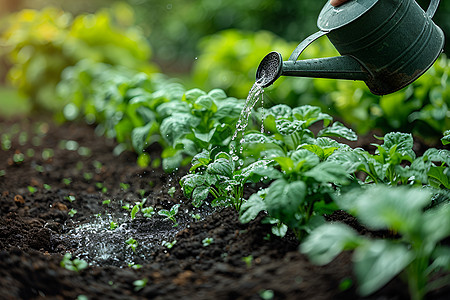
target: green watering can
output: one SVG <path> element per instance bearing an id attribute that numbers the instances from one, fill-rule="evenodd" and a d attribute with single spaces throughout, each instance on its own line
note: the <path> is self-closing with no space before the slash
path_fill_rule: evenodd
<path id="1" fill-rule="evenodd" d="M 277 52 L 272 52 L 265 56 L 258 67 L 256 74 L 256 80 L 261 86 L 266 87 L 270 85 L 281 76 L 290 76 L 358 80 L 364 81 L 372 93 L 378 95 L 390 94 L 410 84 L 423 74 L 435 61 L 443 50 L 444 42 L 444 32 L 431 20 L 439 4 L 439 0 L 432 0 L 426 12 L 413 0 L 351 0 L 334 8 L 328 1 L 320 13 L 317 24 L 321 30 L 302 41 L 293 52 L 287 61 L 283 62 L 281 54 Z M 325 34 L 342 56 L 335 57 L 301 60 L 296 60 L 307 46 Z"/>

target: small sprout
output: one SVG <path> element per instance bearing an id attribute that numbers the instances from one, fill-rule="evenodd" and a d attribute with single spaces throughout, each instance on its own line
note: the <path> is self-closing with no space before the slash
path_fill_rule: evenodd
<path id="1" fill-rule="evenodd" d="M 140 206 L 137 202 L 133 207 L 131 211 L 131 219 L 134 219 L 135 218 L 137 213 L 138 213 L 140 209 Z"/>
<path id="2" fill-rule="evenodd" d="M 120 188 L 125 191 L 126 191 L 130 188 L 130 184 L 124 183 L 120 183 Z"/>
<path id="3" fill-rule="evenodd" d="M 70 217 L 73 217 L 77 212 L 77 210 L 72 208 L 68 213 Z"/>
<path id="4" fill-rule="evenodd" d="M 133 249 L 131 250 L 134 252 L 135 252 L 137 245 L 138 247 L 138 243 L 135 239 L 131 238 L 130 238 L 125 241 L 126 245 L 127 243 L 127 248 Z"/>
<path id="5" fill-rule="evenodd" d="M 72 179 L 70 178 L 63 178 L 62 181 L 66 186 L 70 185 L 72 181 Z"/>
<path id="6" fill-rule="evenodd" d="M 103 166 L 102 163 L 96 160 L 96 161 L 93 162 L 93 165 L 96 170 L 96 173 L 100 173 L 101 171 Z"/>
<path id="7" fill-rule="evenodd" d="M 65 199 L 71 202 L 71 203 L 76 200 L 75 196 L 71 195 L 67 196 L 66 195 Z"/>
<path id="8" fill-rule="evenodd" d="M 84 179 L 87 181 L 91 180 L 93 178 L 93 174 L 89 172 L 84 172 L 83 175 Z"/>
<path id="9" fill-rule="evenodd" d="M 6 175 L 6 171 L 4 170 L 0 170 L 0 177 L 3 176 L 5 176 Z"/>
<path id="10" fill-rule="evenodd" d="M 344 291 L 348 290 L 353 284 L 353 282 L 351 278 L 344 278 L 344 280 L 343 278 L 339 284 L 339 290 Z"/>
<path id="11" fill-rule="evenodd" d="M 81 295 L 83 294 L 79 295 L 78 295 L 76 299 L 77 300 L 88 300 L 89 298 L 85 295 Z"/>
<path id="12" fill-rule="evenodd" d="M 102 214 L 100 213 L 99 213 L 95 215 L 95 217 L 100 218 Z"/>
<path id="13" fill-rule="evenodd" d="M 98 188 L 96 189 L 100 189 L 103 194 L 107 192 L 107 188 L 105 187 L 103 183 L 99 182 L 98 182 L 94 185 Z"/>
<path id="14" fill-rule="evenodd" d="M 11 147 L 11 143 L 12 145 L 10 137 L 8 134 L 2 134 L 1 139 L 2 149 L 6 151 L 7 149 L 8 151 Z"/>
<path id="15" fill-rule="evenodd" d="M 174 223 L 173 227 L 177 227 L 178 225 L 178 223 L 176 221 L 175 216 L 178 212 L 178 211 L 180 204 L 174 204 L 170 210 L 161 209 L 163 210 L 158 211 L 158 214 L 165 217 L 170 220 Z"/>
<path id="16" fill-rule="evenodd" d="M 35 150 L 31 148 L 30 148 L 26 150 L 26 155 L 29 157 L 34 157 L 35 153 Z"/>
<path id="17" fill-rule="evenodd" d="M 153 216 L 155 212 L 153 207 L 145 207 L 147 208 L 142 208 L 141 211 L 143 213 L 144 217 L 145 217 L 149 218 Z"/>
<path id="18" fill-rule="evenodd" d="M 109 199 L 102 201 L 102 205 L 109 205 L 111 201 L 112 200 Z"/>
<path id="19" fill-rule="evenodd" d="M 51 186 L 48 184 L 43 184 L 44 189 L 49 191 L 50 189 L 51 191 Z"/>
<path id="20" fill-rule="evenodd" d="M 83 147 L 79 147 L 77 152 L 79 152 L 77 153 L 81 156 L 90 156 L 91 154 L 91 150 L 89 148 L 85 147 L 81 146 Z"/>
<path id="21" fill-rule="evenodd" d="M 110 230 L 115 230 L 118 226 L 118 224 L 116 222 L 112 221 L 110 223 Z"/>
<path id="22" fill-rule="evenodd" d="M 14 163 L 18 164 L 23 162 L 25 158 L 25 155 L 23 153 L 19 152 L 20 153 L 16 153 L 13 155 L 13 159 Z"/>
<path id="23" fill-rule="evenodd" d="M 29 194 L 34 194 L 37 190 L 37 188 L 32 186 L 29 186 L 27 187 L 29 192 L 31 193 Z"/>
<path id="24" fill-rule="evenodd" d="M 47 148 L 43 150 L 42 155 L 43 160 L 46 161 L 50 159 L 54 156 L 54 151 L 51 149 Z"/>
<path id="25" fill-rule="evenodd" d="M 202 243 L 204 247 L 211 245 L 214 241 L 214 240 L 215 239 L 211 238 L 208 237 L 204 239 L 203 238 Z"/>
<path id="26" fill-rule="evenodd" d="M 131 204 L 127 203 L 121 207 L 126 210 L 130 210 L 130 205 Z"/>
<path id="27" fill-rule="evenodd" d="M 83 162 L 79 161 L 78 161 L 76 165 L 76 170 L 81 171 L 82 170 L 84 166 Z"/>
<path id="28" fill-rule="evenodd" d="M 19 135 L 18 141 L 19 139 L 19 143 L 21 146 L 25 145 L 28 139 L 28 134 L 25 132 L 21 132 Z"/>
<path id="29" fill-rule="evenodd" d="M 253 256 L 252 255 L 248 255 L 250 256 L 242 257 L 242 262 L 243 260 L 246 264 L 248 269 L 249 268 L 250 268 L 252 264 L 253 258 Z"/>
<path id="30" fill-rule="evenodd" d="M 201 219 L 201 215 L 197 213 L 198 214 L 191 214 L 191 217 L 195 219 L 196 220 L 200 220 Z"/>
<path id="31" fill-rule="evenodd" d="M 39 165 L 36 165 L 35 168 L 36 171 L 40 173 L 43 173 L 44 171 L 44 167 Z"/>
<path id="32" fill-rule="evenodd" d="M 131 263 L 129 263 L 128 266 L 132 268 L 137 270 L 138 269 L 142 268 L 142 265 L 138 264 L 136 264 L 133 262 Z"/>
<path id="33" fill-rule="evenodd" d="M 176 188 L 175 187 L 171 187 L 168 191 L 168 195 L 169 194 L 172 199 L 176 190 Z"/>
<path id="34" fill-rule="evenodd" d="M 259 293 L 259 297 L 260 295 L 261 299 L 266 300 L 270 300 L 274 298 L 274 291 L 272 290 L 262 290 Z"/>
<path id="35" fill-rule="evenodd" d="M 144 189 L 140 189 L 139 192 L 140 195 L 143 199 L 144 196 L 146 191 Z"/>
<path id="36" fill-rule="evenodd" d="M 65 143 L 65 149 L 71 151 L 76 151 L 79 147 L 79 146 L 78 142 L 71 140 L 70 140 Z"/>
<path id="37" fill-rule="evenodd" d="M 169 249 L 170 249 L 175 245 L 177 241 L 175 240 L 171 242 L 165 241 L 162 242 L 162 246 L 164 246 Z"/>
<path id="38" fill-rule="evenodd" d="M 142 289 L 147 285 L 148 279 L 146 278 L 143 279 L 134 281 L 133 284 L 135 286 L 134 290 L 137 291 L 141 290 Z"/>
<path id="39" fill-rule="evenodd" d="M 270 241 L 271 237 L 272 236 L 268 233 L 263 239 L 267 241 Z"/>
<path id="40" fill-rule="evenodd" d="M 72 255 L 70 253 L 66 253 L 63 258 L 63 259 L 60 263 L 60 265 L 68 270 L 75 271 L 77 272 L 88 267 L 88 263 L 84 260 L 75 258 L 76 259 L 72 259 Z"/>

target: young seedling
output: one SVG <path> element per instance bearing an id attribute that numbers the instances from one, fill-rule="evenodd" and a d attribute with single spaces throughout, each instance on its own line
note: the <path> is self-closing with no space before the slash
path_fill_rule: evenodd
<path id="1" fill-rule="evenodd" d="M 71 203 L 76 200 L 75 196 L 71 195 L 67 196 L 66 195 L 65 199 L 71 202 Z"/>
<path id="2" fill-rule="evenodd" d="M 137 291 L 141 290 L 142 289 L 147 285 L 148 279 L 146 278 L 143 279 L 134 281 L 133 284 L 135 286 L 134 290 Z"/>
<path id="3" fill-rule="evenodd" d="M 110 230 L 115 230 L 118 226 L 118 224 L 116 222 L 112 221 L 110 223 Z"/>
<path id="4" fill-rule="evenodd" d="M 74 258 L 76 259 L 72 259 L 72 255 L 70 253 L 66 253 L 63 258 L 64 259 L 60 262 L 60 266 L 65 268 L 68 270 L 75 271 L 77 272 L 81 270 L 86 268 L 88 265 L 88 264 L 85 260 Z"/>
<path id="5" fill-rule="evenodd" d="M 244 261 L 248 269 L 249 268 L 252 266 L 253 259 L 253 256 L 252 255 L 248 255 L 250 256 L 242 257 L 242 261 Z"/>
<path id="6" fill-rule="evenodd" d="M 48 184 L 43 184 L 44 189 L 50 191 L 51 190 L 51 186 Z"/>
<path id="7" fill-rule="evenodd" d="M 89 172 L 84 172 L 83 174 L 83 178 L 87 181 L 89 181 L 93 178 L 93 174 Z"/>
<path id="8" fill-rule="evenodd" d="M 175 240 L 171 242 L 165 241 L 162 242 L 162 246 L 164 246 L 168 249 L 170 249 L 175 245 L 177 241 Z"/>
<path id="9" fill-rule="evenodd" d="M 111 201 L 112 200 L 109 199 L 102 201 L 102 205 L 109 205 Z"/>
<path id="10" fill-rule="evenodd" d="M 126 245 L 127 243 L 127 248 L 129 248 L 134 252 L 135 252 L 138 245 L 138 242 L 134 239 L 130 237 L 130 238 L 125 241 Z"/>
<path id="11" fill-rule="evenodd" d="M 72 181 L 72 179 L 70 178 L 63 178 L 62 181 L 66 186 L 70 185 Z"/>
<path id="12" fill-rule="evenodd" d="M 136 270 L 142 268 L 142 265 L 138 264 L 136 264 L 133 262 L 131 263 L 130 264 L 129 262 L 128 267 L 132 268 Z"/>
<path id="13" fill-rule="evenodd" d="M 130 188 L 130 184 L 124 183 L 120 183 L 120 188 L 125 191 L 126 191 Z"/>
<path id="14" fill-rule="evenodd" d="M 141 211 L 144 216 L 144 217 L 149 218 L 153 216 L 155 212 L 153 207 L 144 207 L 146 208 L 142 208 Z"/>
<path id="15" fill-rule="evenodd" d="M 171 187 L 170 189 L 169 187 L 168 194 L 169 194 L 172 199 L 176 190 L 176 188 L 175 187 Z"/>
<path id="16" fill-rule="evenodd" d="M 177 227 L 179 225 L 176 220 L 175 217 L 175 215 L 177 215 L 180 204 L 174 204 L 170 210 L 161 209 L 163 210 L 158 211 L 158 214 L 165 217 L 170 220 L 174 223 L 173 227 Z"/>
<path id="17" fill-rule="evenodd" d="M 29 186 L 27 187 L 29 192 L 31 193 L 29 194 L 34 194 L 37 190 L 37 188 L 32 186 Z"/>
<path id="18" fill-rule="evenodd" d="M 73 217 L 77 212 L 77 210 L 72 208 L 68 213 L 70 217 Z"/>
<path id="19" fill-rule="evenodd" d="M 209 237 L 208 237 L 202 240 L 202 242 L 203 246 L 205 247 L 211 245 L 214 241 L 214 239 Z"/>

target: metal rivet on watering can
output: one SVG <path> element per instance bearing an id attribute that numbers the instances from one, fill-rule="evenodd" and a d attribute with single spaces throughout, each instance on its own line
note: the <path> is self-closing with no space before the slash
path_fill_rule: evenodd
<path id="1" fill-rule="evenodd" d="M 439 4 L 439 0 L 432 0 L 426 12 L 413 0 L 351 0 L 337 7 L 332 6 L 327 2 L 320 13 L 317 23 L 320 31 L 310 36 L 300 43 L 290 56 L 288 60 L 283 62 L 281 55 L 276 52 L 269 53 L 262 61 L 257 70 L 256 79 L 265 87 L 270 86 L 279 76 L 288 76 L 311 77 L 357 80 L 363 80 L 372 92 L 377 95 L 383 95 L 392 93 L 410 84 L 423 74 L 435 61 L 443 50 L 444 42 L 444 35 L 442 30 L 431 20 Z M 337 57 L 301 60 L 296 60 L 307 46 L 325 34 L 341 55 Z"/>

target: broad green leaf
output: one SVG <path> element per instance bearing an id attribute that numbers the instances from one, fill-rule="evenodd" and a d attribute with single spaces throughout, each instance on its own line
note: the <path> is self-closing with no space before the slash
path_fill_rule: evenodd
<path id="1" fill-rule="evenodd" d="M 427 174 L 431 182 L 432 180 L 436 182 L 437 187 L 440 187 L 442 184 L 445 188 L 450 189 L 450 181 L 448 175 L 445 174 L 450 172 L 448 172 L 449 168 L 447 167 L 447 168 L 443 166 L 439 167 L 431 167 Z"/>
<path id="2" fill-rule="evenodd" d="M 214 119 L 219 121 L 221 123 L 229 124 L 230 126 L 235 124 L 236 120 L 237 121 L 244 106 L 244 101 L 235 99 L 236 98 L 227 98 L 226 101 L 222 101 L 218 103 L 217 104 L 218 107 L 216 112 L 213 117 Z"/>
<path id="3" fill-rule="evenodd" d="M 305 183 L 301 181 L 289 182 L 283 179 L 278 179 L 272 183 L 268 189 L 265 199 L 268 213 L 273 217 L 278 219 L 289 226 L 294 226 L 298 223 L 297 216 L 301 204 L 305 201 L 305 197 L 307 192 L 307 188 Z"/>
<path id="4" fill-rule="evenodd" d="M 192 205 L 196 207 L 200 207 L 206 199 L 208 197 L 210 190 L 210 186 L 202 185 L 201 186 L 197 186 L 193 191 L 192 196 Z"/>
<path id="5" fill-rule="evenodd" d="M 308 105 L 304 105 L 304 106 L 293 108 L 292 113 L 297 120 L 305 121 L 305 126 L 306 128 L 310 126 L 316 122 L 323 120 L 324 124 L 324 127 L 327 127 L 332 121 L 333 120 L 331 116 L 327 114 L 321 112 L 321 109 L 318 107 Z"/>
<path id="6" fill-rule="evenodd" d="M 131 139 L 133 147 L 136 151 L 139 154 L 144 153 L 143 152 L 148 145 L 147 140 L 152 123 L 148 123 L 148 124 L 142 127 L 137 127 L 132 130 L 131 135 Z"/>
<path id="7" fill-rule="evenodd" d="M 395 230 L 403 234 L 410 234 L 416 227 L 422 214 L 422 209 L 430 203 L 431 199 L 431 195 L 428 191 L 421 189 L 402 186 L 399 187 L 378 185 L 370 187 L 364 190 L 356 189 L 343 196 L 343 201 L 345 206 L 351 206 L 351 210 L 355 212 L 362 223 L 371 228 L 377 230 L 386 229 Z M 335 200 L 340 204 L 340 199 Z"/>
<path id="8" fill-rule="evenodd" d="M 445 238 L 450 237 L 450 203 L 445 203 L 428 210 L 424 212 L 421 224 L 422 230 L 422 237 L 424 244 L 428 244 L 428 250 L 425 246 L 425 250 L 432 251 L 438 242 Z"/>
<path id="9" fill-rule="evenodd" d="M 339 164 L 335 162 L 330 162 L 326 161 L 317 165 L 310 170 L 304 173 L 304 177 L 305 176 L 313 178 L 318 182 L 326 182 L 338 184 L 345 184 L 349 182 L 349 176 L 344 168 Z"/>
<path id="10" fill-rule="evenodd" d="M 206 95 L 206 92 L 203 91 L 197 88 L 195 88 L 185 92 L 183 96 L 183 100 L 192 103 L 200 97 Z"/>
<path id="11" fill-rule="evenodd" d="M 395 151 L 399 153 L 404 156 L 408 155 L 413 159 L 415 159 L 415 154 L 413 150 L 412 151 L 413 145 L 413 138 L 411 134 L 404 133 L 398 132 L 392 132 L 384 135 L 384 142 L 382 146 L 388 153 L 395 145 L 396 147 Z"/>
<path id="12" fill-rule="evenodd" d="M 335 147 L 325 147 L 323 148 L 317 145 L 304 145 L 300 147 L 307 150 L 317 155 L 322 161 L 326 159 L 337 149 L 339 148 Z"/>
<path id="13" fill-rule="evenodd" d="M 427 149 L 423 155 L 423 158 L 426 160 L 436 162 L 442 162 L 446 163 L 449 168 L 450 166 L 450 151 L 445 149 L 441 149 L 429 148 L 431 149 Z"/>
<path id="14" fill-rule="evenodd" d="M 343 251 L 348 250 L 355 249 L 362 240 L 353 229 L 346 225 L 339 223 L 335 223 L 333 224 L 325 224 L 320 226 L 314 230 L 312 232 L 303 242 L 300 247 L 301 253 L 308 255 L 309 259 L 315 264 L 324 265 L 329 263 Z"/>
<path id="15" fill-rule="evenodd" d="M 302 131 L 302 125 L 306 122 L 304 121 L 297 121 L 299 120 L 292 121 L 282 118 L 280 118 L 275 120 L 276 128 L 279 133 L 284 136 L 293 134 L 293 133 Z"/>
<path id="16" fill-rule="evenodd" d="M 186 102 L 176 101 L 172 101 L 170 102 L 162 103 L 162 104 L 158 106 L 156 110 L 159 117 L 163 118 L 167 118 L 176 113 L 190 113 L 190 109 L 187 103 Z"/>
<path id="17" fill-rule="evenodd" d="M 292 160 L 294 165 L 294 169 L 296 172 L 309 170 L 310 169 L 320 163 L 320 159 L 319 159 L 318 155 L 315 154 L 305 149 L 300 149 L 293 152 L 290 157 Z"/>
<path id="18" fill-rule="evenodd" d="M 211 97 L 207 95 L 202 95 L 204 96 L 201 96 L 194 102 L 193 107 L 194 109 L 202 111 L 210 111 L 213 113 L 215 113 L 217 111 L 217 107 L 214 101 Z"/>
<path id="19" fill-rule="evenodd" d="M 203 133 L 194 128 L 193 130 L 195 138 L 196 138 L 204 142 L 209 143 L 210 143 L 211 140 L 216 130 L 216 128 L 211 129 L 209 132 L 205 133 Z"/>
<path id="20" fill-rule="evenodd" d="M 259 160 L 242 169 L 239 173 L 234 175 L 234 178 L 243 183 L 249 178 L 256 174 L 260 177 L 265 177 L 272 179 L 276 179 L 281 177 L 281 173 L 270 165 L 273 163 L 273 160 Z"/>
<path id="21" fill-rule="evenodd" d="M 216 101 L 225 100 L 227 97 L 226 93 L 221 89 L 213 89 L 207 94 L 211 97 Z"/>
<path id="22" fill-rule="evenodd" d="M 181 152 L 179 150 L 175 155 L 163 158 L 162 165 L 163 169 L 167 172 L 171 172 L 180 167 L 183 160 L 183 157 Z"/>
<path id="23" fill-rule="evenodd" d="M 289 174 L 293 172 L 294 170 L 294 162 L 291 158 L 283 156 L 281 157 L 275 157 L 273 158 L 280 166 L 282 170 L 283 171 L 287 174 Z"/>
<path id="24" fill-rule="evenodd" d="M 369 173 L 369 168 L 368 163 L 365 156 L 361 152 L 357 151 L 345 151 L 337 150 L 331 154 L 327 161 L 331 162 L 335 162 L 342 166 L 346 171 L 348 173 L 353 173 L 358 170 L 362 170 Z"/>
<path id="25" fill-rule="evenodd" d="M 441 138 L 442 143 L 443 145 L 447 145 L 450 144 L 450 130 L 448 130 L 444 132 L 444 134 L 443 138 Z"/>
<path id="26" fill-rule="evenodd" d="M 413 253 L 407 249 L 406 245 L 394 243 L 394 242 L 386 240 L 374 240 L 362 244 L 356 249 L 353 257 L 355 273 L 359 282 L 358 292 L 363 296 L 367 296 L 374 292 L 383 286 L 408 266 L 414 258 Z"/>
<path id="27" fill-rule="evenodd" d="M 214 162 L 209 164 L 207 168 L 207 172 L 211 174 L 215 174 L 228 177 L 232 177 L 233 173 L 233 164 L 232 160 L 224 158 L 219 158 L 214 161 Z"/>
<path id="28" fill-rule="evenodd" d="M 272 116 L 276 118 L 274 119 L 283 118 L 292 118 L 292 109 L 288 106 L 284 104 L 280 104 L 273 106 L 265 111 L 266 116 Z"/>
<path id="29" fill-rule="evenodd" d="M 133 207 L 133 208 L 130 215 L 131 215 L 131 219 L 134 219 L 137 213 L 139 212 L 140 208 L 138 204 L 135 204 Z"/>
<path id="30" fill-rule="evenodd" d="M 332 126 L 324 128 L 325 129 L 320 130 L 317 136 L 321 137 L 324 136 L 330 136 L 341 137 L 351 141 L 356 141 L 358 138 L 356 133 L 352 130 L 344 126 L 342 123 L 338 122 L 333 122 Z"/>
<path id="31" fill-rule="evenodd" d="M 211 160 L 209 151 L 208 151 L 204 149 L 199 153 L 195 155 L 192 159 L 191 163 L 192 167 L 190 168 L 190 172 L 192 172 L 196 170 L 198 168 L 202 166 L 206 167 L 210 162 Z"/>
<path id="32" fill-rule="evenodd" d="M 180 204 L 176 204 L 172 206 L 170 210 L 170 214 L 172 215 L 176 215 L 178 212 L 178 210 L 180 206 Z"/>
<path id="33" fill-rule="evenodd" d="M 240 215 L 239 220 L 243 223 L 247 223 L 251 221 L 256 218 L 257 215 L 262 211 L 266 210 L 266 206 L 265 203 L 259 194 L 252 194 L 249 199 L 242 204 L 240 211 Z"/>
<path id="34" fill-rule="evenodd" d="M 169 117 L 164 119 L 161 124 L 160 129 L 162 137 L 171 145 L 174 146 L 179 138 L 191 132 L 191 128 L 195 128 L 199 124 L 200 120 L 194 116 L 184 113 L 176 113 Z"/>

